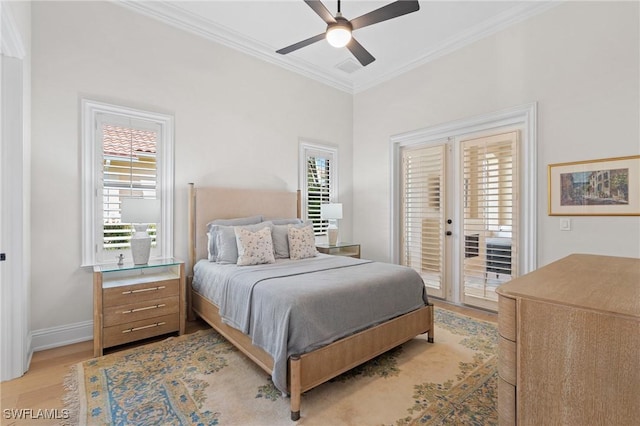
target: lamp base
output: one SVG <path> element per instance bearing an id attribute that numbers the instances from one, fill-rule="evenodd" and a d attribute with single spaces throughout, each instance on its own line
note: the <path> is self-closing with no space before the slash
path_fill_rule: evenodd
<path id="1" fill-rule="evenodd" d="M 136 231 L 130 240 L 133 263 L 137 265 L 147 264 L 150 256 L 151 241 L 152 239 L 146 231 L 147 227 L 146 225 L 134 225 Z"/>
<path id="2" fill-rule="evenodd" d="M 327 231 L 328 231 L 327 236 L 328 234 L 328 242 L 330 246 L 334 246 L 337 244 L 338 234 L 338 228 L 333 228 L 329 227 Z"/>

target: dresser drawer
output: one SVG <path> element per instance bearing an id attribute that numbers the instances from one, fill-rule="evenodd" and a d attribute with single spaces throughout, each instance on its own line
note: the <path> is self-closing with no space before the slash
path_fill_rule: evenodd
<path id="1" fill-rule="evenodd" d="M 498 377 L 498 417 L 499 425 L 504 426 L 516 425 L 516 387 L 508 383 L 502 379 Z"/>
<path id="2" fill-rule="evenodd" d="M 516 343 L 499 336 L 498 347 L 498 369 L 499 377 L 511 384 L 515 386 L 517 378 L 516 371 L 517 366 L 516 351 Z"/>
<path id="3" fill-rule="evenodd" d="M 516 300 L 511 298 L 500 295 L 498 299 L 498 329 L 500 336 L 505 338 L 514 342 L 516 341 L 516 333 L 517 315 Z"/>
<path id="4" fill-rule="evenodd" d="M 131 342 L 138 340 L 169 333 L 179 330 L 179 316 L 175 314 L 171 314 L 147 319 L 113 326 L 104 328 L 103 339 L 103 347 L 109 347 Z"/>
<path id="5" fill-rule="evenodd" d="M 103 289 L 103 307 L 125 305 L 145 301 L 175 296 L 179 296 L 179 287 L 180 281 L 177 277 L 176 279 L 153 281 L 147 283 L 143 283 L 113 287 Z"/>
<path id="6" fill-rule="evenodd" d="M 119 324 L 127 323 L 160 316 L 172 314 L 177 314 L 179 311 L 179 296 L 173 296 L 167 298 L 157 299 L 146 301 L 139 301 L 127 305 L 111 306 L 104 308 L 104 326 L 107 327 Z"/>

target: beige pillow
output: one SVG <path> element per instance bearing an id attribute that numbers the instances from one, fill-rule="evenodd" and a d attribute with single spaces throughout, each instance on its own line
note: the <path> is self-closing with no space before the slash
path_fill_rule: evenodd
<path id="1" fill-rule="evenodd" d="M 273 263 L 275 262 L 270 226 L 263 228 L 257 231 L 253 231 L 240 227 L 234 227 L 238 251 L 238 256 L 237 265 L 242 266 Z"/>
<path id="2" fill-rule="evenodd" d="M 289 251 L 290 259 L 297 260 L 314 257 L 318 254 L 315 245 L 315 238 L 312 225 L 310 225 L 299 228 L 294 225 L 288 225 L 288 233 Z"/>

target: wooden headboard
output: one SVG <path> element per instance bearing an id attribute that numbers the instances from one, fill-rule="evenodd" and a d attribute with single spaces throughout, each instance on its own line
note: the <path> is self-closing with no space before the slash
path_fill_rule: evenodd
<path id="1" fill-rule="evenodd" d="M 206 224 L 215 219 L 226 219 L 244 217 L 263 214 L 264 219 L 301 217 L 300 191 L 293 192 L 287 191 L 265 190 L 207 187 L 196 188 L 194 184 L 189 183 L 189 203 L 188 207 L 189 223 L 189 251 L 188 276 L 192 273 L 193 265 L 199 260 L 207 257 L 207 234 Z"/>

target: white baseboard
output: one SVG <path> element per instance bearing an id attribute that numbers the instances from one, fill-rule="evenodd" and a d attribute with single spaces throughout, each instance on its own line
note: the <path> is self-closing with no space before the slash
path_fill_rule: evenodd
<path id="1" fill-rule="evenodd" d="M 67 345 L 80 342 L 91 340 L 93 339 L 93 321 L 82 322 L 32 331 L 32 345 L 33 351 L 39 351 Z"/>

